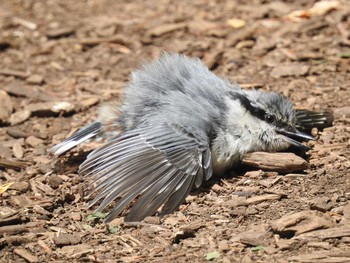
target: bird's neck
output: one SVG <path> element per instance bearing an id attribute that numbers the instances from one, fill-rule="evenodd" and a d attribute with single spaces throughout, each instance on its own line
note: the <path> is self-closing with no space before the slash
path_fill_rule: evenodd
<path id="1" fill-rule="evenodd" d="M 260 138 L 261 138 L 261 134 L 264 130 L 264 124 L 249 112 L 246 108 L 242 106 L 240 101 L 238 100 L 227 98 L 226 102 L 228 110 L 223 118 L 223 126 L 218 128 L 217 135 L 212 144 L 211 149 L 213 160 L 214 173 L 220 174 L 229 168 L 238 164 L 239 164 L 245 153 L 254 151 L 265 150 Z"/>

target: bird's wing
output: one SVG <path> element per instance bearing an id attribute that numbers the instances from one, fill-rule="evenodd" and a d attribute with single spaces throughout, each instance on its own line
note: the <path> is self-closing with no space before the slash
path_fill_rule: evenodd
<path id="1" fill-rule="evenodd" d="M 51 148 L 49 152 L 55 155 L 60 155 L 76 146 L 81 143 L 87 140 L 96 136 L 102 132 L 102 124 L 99 122 L 94 122 L 84 127 L 65 140 Z"/>
<path id="2" fill-rule="evenodd" d="M 162 206 L 161 213 L 165 214 L 174 211 L 183 201 L 193 186 L 199 187 L 203 181 L 209 179 L 212 173 L 211 156 L 207 137 L 201 134 L 194 134 L 183 128 L 163 124 L 152 127 L 134 129 L 116 137 L 91 153 L 80 168 L 80 172 L 93 179 L 91 194 L 99 191 L 90 204 L 91 206 L 103 199 L 96 211 L 101 211 L 113 201 L 117 201 L 105 220 L 110 221 L 123 211 L 126 206 L 135 201 L 125 220 L 130 221 L 139 221 L 148 216 L 152 215 Z"/>
<path id="3" fill-rule="evenodd" d="M 296 127 L 301 130 L 307 131 L 311 131 L 312 128 L 322 129 L 328 127 L 332 126 L 333 118 L 333 113 L 329 111 L 317 112 L 306 110 L 296 110 Z"/>

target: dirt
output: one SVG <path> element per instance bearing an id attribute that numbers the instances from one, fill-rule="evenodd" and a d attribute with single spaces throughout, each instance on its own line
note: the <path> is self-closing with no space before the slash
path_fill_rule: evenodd
<path id="1" fill-rule="evenodd" d="M 207 262 L 350 262 L 350 105 L 350 6 L 346 0 L 332 1 L 335 5 L 325 11 L 317 13 L 312 8 L 317 1 L 203 1 L 138 1 L 67 1 L 1 0 L 0 5 L 0 158 L 0 262 Z M 106 226 L 102 218 L 105 214 L 94 214 L 84 197 L 84 182 L 76 169 L 96 143 L 90 143 L 61 158 L 51 158 L 46 151 L 96 116 L 98 105 L 120 99 L 130 72 L 144 62 L 158 57 L 164 51 L 173 51 L 202 58 L 215 73 L 238 83 L 245 88 L 278 91 L 290 97 L 296 107 L 317 110 L 332 109 L 335 116 L 334 126 L 314 133 L 320 136 L 316 142 L 308 142 L 313 148 L 309 153 L 309 167 L 301 173 L 279 173 L 254 169 L 246 170 L 241 169 L 223 178 L 215 178 L 201 188 L 191 193 L 179 210 L 162 218 L 150 217 L 139 223 L 124 223 L 122 216 Z"/>

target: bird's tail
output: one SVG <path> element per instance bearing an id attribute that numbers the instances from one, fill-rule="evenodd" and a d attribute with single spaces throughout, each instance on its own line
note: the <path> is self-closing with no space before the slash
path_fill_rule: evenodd
<path id="1" fill-rule="evenodd" d="M 330 111 L 317 112 L 306 110 L 296 110 L 296 127 L 301 130 L 309 132 L 314 128 L 321 129 L 332 126 L 333 118 L 333 113 Z"/>
<path id="2" fill-rule="evenodd" d="M 65 140 L 51 148 L 49 152 L 55 155 L 60 155 L 71 149 L 79 144 L 84 142 L 88 140 L 89 139 L 99 136 L 102 132 L 103 130 L 103 126 L 101 122 L 94 122 L 84 127 Z"/>

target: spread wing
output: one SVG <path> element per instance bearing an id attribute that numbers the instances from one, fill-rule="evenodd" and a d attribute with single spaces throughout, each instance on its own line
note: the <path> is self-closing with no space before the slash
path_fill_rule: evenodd
<path id="1" fill-rule="evenodd" d="M 332 112 L 328 111 L 320 112 L 315 112 L 307 110 L 296 110 L 296 127 L 301 130 L 307 131 L 311 131 L 312 128 L 316 128 L 321 129 L 332 126 L 333 119 L 333 115 Z"/>
<path id="2" fill-rule="evenodd" d="M 98 192 L 90 204 L 90 207 L 101 200 L 97 211 L 101 211 L 113 201 L 117 201 L 115 205 L 107 216 L 106 221 L 110 221 L 123 211 L 126 206 L 133 202 L 133 205 L 125 219 L 127 221 L 140 221 L 147 216 L 153 215 L 161 207 L 161 214 L 169 213 L 178 208 L 194 185 L 198 187 L 202 184 L 203 180 L 207 180 L 212 176 L 211 155 L 207 136 L 200 134 L 194 134 L 182 128 L 164 124 L 152 127 L 134 129 L 116 137 L 91 153 L 80 168 L 80 172 L 93 179 L 91 194 Z"/>

